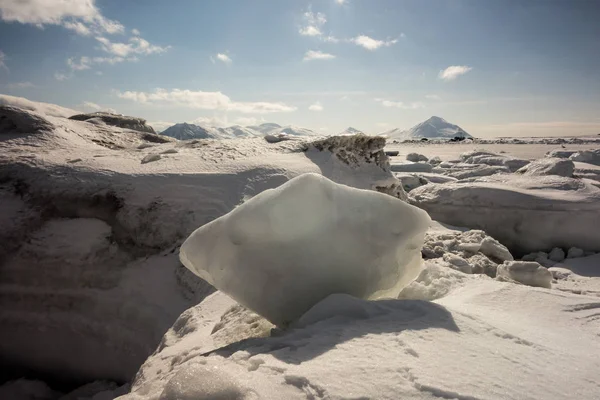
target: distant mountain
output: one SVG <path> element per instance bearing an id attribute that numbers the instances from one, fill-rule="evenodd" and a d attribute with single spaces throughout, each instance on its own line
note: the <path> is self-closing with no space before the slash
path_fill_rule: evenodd
<path id="1" fill-rule="evenodd" d="M 309 129 L 290 125 L 288 126 L 281 127 L 271 132 L 271 134 L 285 134 L 297 136 L 319 136 L 319 134 Z"/>
<path id="2" fill-rule="evenodd" d="M 318 134 L 310 129 L 293 126 L 284 126 L 274 123 L 265 123 L 255 126 L 245 126 L 235 125 L 228 127 L 222 127 L 202 126 L 194 124 L 184 123 L 180 123 L 164 130 L 161 134 L 181 140 L 198 139 L 226 139 L 243 138 L 262 137 L 269 134 L 274 135 L 284 134 L 298 136 L 318 136 Z"/>
<path id="3" fill-rule="evenodd" d="M 347 129 L 339 133 L 339 135 L 351 135 L 362 134 L 364 135 L 365 133 L 359 130 L 352 127 L 348 127 Z"/>
<path id="4" fill-rule="evenodd" d="M 471 138 L 473 137 L 458 126 L 448 122 L 442 118 L 435 116 L 433 116 L 425 121 L 414 126 L 407 130 L 394 129 L 383 133 L 393 139 L 400 140 L 420 140 L 421 138 L 434 139 L 450 139 L 456 136 L 461 136 L 467 138 Z"/>
<path id="5" fill-rule="evenodd" d="M 228 134 L 223 134 L 213 129 L 208 129 L 194 124 L 184 123 L 179 123 L 172 126 L 161 132 L 162 135 L 168 136 L 179 140 L 200 139 L 220 139 L 225 138 Z"/>
<path id="6" fill-rule="evenodd" d="M 247 128 L 252 129 L 261 133 L 264 135 L 271 134 L 282 127 L 282 126 L 276 123 L 265 123 L 255 126 L 247 126 Z"/>

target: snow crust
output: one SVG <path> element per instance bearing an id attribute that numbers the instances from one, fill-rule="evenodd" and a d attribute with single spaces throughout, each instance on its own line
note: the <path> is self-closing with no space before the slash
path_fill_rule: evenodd
<path id="1" fill-rule="evenodd" d="M 547 288 L 551 288 L 552 276 L 550 271 L 536 262 L 518 261 L 510 261 L 498 266 L 497 273 L 497 277 L 500 279 L 510 279 L 527 285 Z"/>
<path id="2" fill-rule="evenodd" d="M 516 171 L 525 175 L 541 176 L 539 175 L 556 175 L 566 177 L 573 177 L 575 166 L 571 160 L 556 158 L 542 158 L 534 161 Z"/>
<path id="3" fill-rule="evenodd" d="M 399 291 L 417 276 L 421 267 L 420 251 L 425 231 L 429 225 L 429 218 L 425 212 L 390 196 L 340 185 L 316 174 L 305 174 L 291 180 L 276 189 L 264 191 L 228 214 L 196 230 L 183 244 L 180 251 L 180 259 L 187 268 L 217 288 L 277 325 L 286 326 L 322 299 L 333 293 L 346 293 L 362 298 L 396 297 Z"/>

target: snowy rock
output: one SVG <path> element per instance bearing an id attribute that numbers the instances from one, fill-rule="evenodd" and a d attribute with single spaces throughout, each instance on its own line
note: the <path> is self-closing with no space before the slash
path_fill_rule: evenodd
<path id="1" fill-rule="evenodd" d="M 177 154 L 179 151 L 177 149 L 171 148 L 173 149 L 168 149 L 164 151 L 163 151 L 159 154 Z"/>
<path id="2" fill-rule="evenodd" d="M 481 242 L 480 251 L 483 254 L 499 261 L 499 262 L 510 261 L 514 260 L 514 258 L 506 247 L 492 237 L 487 237 Z"/>
<path id="3" fill-rule="evenodd" d="M 553 279 L 559 280 L 563 280 L 566 279 L 574 273 L 569 269 L 564 267 L 554 266 L 556 267 L 552 267 L 548 268 L 549 271 L 552 275 Z M 562 264 L 556 264 L 559 265 L 564 265 Z"/>
<path id="4" fill-rule="evenodd" d="M 430 220 L 427 214 L 392 197 L 339 185 L 319 175 L 307 174 L 293 179 L 276 189 L 263 192 L 224 216 L 196 230 L 181 247 L 180 257 L 183 264 L 206 281 L 277 325 L 286 325 L 297 318 L 322 299 L 332 293 L 345 293 L 362 298 L 376 298 L 384 296 L 397 296 L 400 290 L 417 276 L 421 268 L 420 248 Z"/>
<path id="5" fill-rule="evenodd" d="M 600 165 L 600 149 L 595 149 L 597 150 L 592 150 L 588 151 L 586 150 L 582 151 L 572 154 L 569 158 L 573 161 L 582 162 L 591 164 L 596 165 Z"/>
<path id="6" fill-rule="evenodd" d="M 162 158 L 160 154 L 150 154 L 146 156 L 141 160 L 141 164 L 144 164 L 160 160 Z"/>
<path id="7" fill-rule="evenodd" d="M 394 172 L 432 172 L 432 165 L 428 163 L 422 162 L 405 162 L 403 163 L 395 163 L 391 164 L 391 170 Z"/>
<path id="8" fill-rule="evenodd" d="M 269 143 L 277 143 L 279 142 L 293 139 L 293 137 L 289 135 L 285 134 L 279 134 L 275 135 L 271 134 L 264 135 L 264 139 Z"/>
<path id="9" fill-rule="evenodd" d="M 236 381 L 234 377 L 225 372 L 216 369 L 208 368 L 200 364 L 192 364 L 181 369 L 166 385 L 160 397 L 160 400 L 248 400 L 256 398 L 248 389 L 244 388 Z"/>
<path id="10" fill-rule="evenodd" d="M 586 254 L 584 254 L 584 250 L 581 249 L 576 247 L 572 247 L 568 249 L 568 252 L 566 258 L 577 258 L 582 257 Z"/>
<path id="11" fill-rule="evenodd" d="M 412 175 L 425 179 L 427 182 L 438 183 L 442 183 L 453 182 L 457 181 L 457 179 L 453 177 L 437 173 L 431 173 L 419 172 L 417 173 L 413 173 Z"/>
<path id="12" fill-rule="evenodd" d="M 556 175 L 566 177 L 573 177 L 574 167 L 575 169 L 574 163 L 570 160 L 558 158 L 544 158 L 536 160 L 521 168 L 516 172 L 526 175 L 531 175 L 535 176 L 544 175 Z"/>
<path id="13" fill-rule="evenodd" d="M 575 150 L 570 150 L 556 149 L 550 151 L 546 153 L 546 157 L 553 158 L 569 158 L 569 157 L 578 152 Z"/>
<path id="14" fill-rule="evenodd" d="M 395 173 L 394 175 L 402 184 L 402 186 L 406 192 L 408 192 L 415 188 L 429 183 L 427 179 L 418 176 L 413 174 L 405 173 Z"/>
<path id="15" fill-rule="evenodd" d="M 385 151 L 385 154 L 388 156 L 398 156 L 399 152 L 400 151 Z"/>
<path id="16" fill-rule="evenodd" d="M 384 150 L 386 138 L 378 136 L 355 135 L 351 136 L 334 136 L 306 143 L 303 148 L 307 157 L 319 166 L 322 174 L 335 182 L 361 189 L 369 189 L 378 191 L 404 200 L 408 199 L 400 181 L 393 175 L 390 168 L 389 159 Z"/>
<path id="17" fill-rule="evenodd" d="M 526 285 L 537 287 L 551 288 L 552 276 L 551 272 L 546 268 L 535 262 L 513 261 L 509 261 L 498 266 L 497 273 L 497 279 L 507 279 L 516 281 Z"/>
<path id="18" fill-rule="evenodd" d="M 510 171 L 507 167 L 501 166 L 491 166 L 483 164 L 474 164 L 470 165 L 466 168 L 456 164 L 452 166 L 451 170 L 446 172 L 447 176 L 453 177 L 460 180 L 477 177 L 482 177 L 489 176 L 501 173 L 509 173 Z"/>
<path id="19" fill-rule="evenodd" d="M 459 271 L 467 274 L 471 274 L 473 272 L 470 264 L 466 260 L 459 256 L 455 255 L 451 253 L 445 253 L 443 257 L 444 261 L 448 262 L 452 266 L 450 267 Z"/>
<path id="20" fill-rule="evenodd" d="M 565 252 L 560 248 L 557 247 L 553 248 L 549 254 L 548 258 L 553 261 L 558 262 L 562 262 L 565 258 Z"/>
<path id="21" fill-rule="evenodd" d="M 421 154 L 417 153 L 410 153 L 406 156 L 406 160 L 413 162 L 418 162 L 422 161 L 427 162 L 428 160 L 429 159 L 425 156 Z"/>
<path id="22" fill-rule="evenodd" d="M 109 125 L 127 129 L 131 129 L 137 131 L 149 133 L 155 133 L 154 129 L 150 126 L 146 124 L 146 119 L 141 118 L 126 116 L 104 112 L 94 112 L 96 113 L 80 114 L 74 115 L 68 118 L 73 120 L 90 122 L 101 121 L 107 125 Z"/>
<path id="23" fill-rule="evenodd" d="M 32 111 L 27 111 L 20 108 L 9 106 L 0 106 L 0 134 L 13 133 L 38 133 L 42 131 L 50 131 L 54 128 L 53 124 L 43 117 L 43 116 Z"/>
<path id="24" fill-rule="evenodd" d="M 465 163 L 472 164 L 483 164 L 491 166 L 503 166 L 513 172 L 526 165 L 529 164 L 529 161 L 499 154 L 491 153 L 492 152 L 474 150 L 474 151 L 461 154 L 461 158 Z"/>
<path id="25" fill-rule="evenodd" d="M 438 165 L 443 162 L 439 156 L 435 156 L 431 158 L 428 162 L 433 165 Z"/>
<path id="26" fill-rule="evenodd" d="M 528 176 L 503 174 L 482 178 L 477 178 L 464 181 L 425 185 L 412 190 L 409 194 L 412 204 L 424 209 L 436 220 L 449 224 L 483 230 L 509 248 L 511 252 L 523 254 L 553 247 L 569 248 L 575 246 L 600 252 L 600 189 L 580 180 L 552 175 L 532 177 Z"/>

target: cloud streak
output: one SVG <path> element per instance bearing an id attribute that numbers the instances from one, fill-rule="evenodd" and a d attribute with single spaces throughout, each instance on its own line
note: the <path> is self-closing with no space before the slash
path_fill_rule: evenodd
<path id="1" fill-rule="evenodd" d="M 322 109 L 324 109 L 321 103 L 317 101 L 309 106 L 308 109 L 311 111 L 319 112 L 324 110 Z"/>
<path id="2" fill-rule="evenodd" d="M 310 50 L 306 52 L 304 56 L 303 61 L 322 60 L 329 60 L 334 59 L 337 57 L 335 55 L 328 53 L 321 52 L 321 51 Z"/>
<path id="3" fill-rule="evenodd" d="M 454 80 L 460 76 L 465 74 L 472 70 L 472 67 L 466 66 L 450 66 L 445 69 L 440 71 L 438 77 L 445 81 L 450 81 Z"/>
<path id="4" fill-rule="evenodd" d="M 408 103 L 397 101 L 393 101 L 382 99 L 376 99 L 374 100 L 378 102 L 383 106 L 389 108 L 396 108 L 409 110 L 413 110 L 421 108 L 425 107 L 424 106 L 424 104 L 420 102 L 414 102 Z"/>
<path id="5" fill-rule="evenodd" d="M 382 47 L 388 47 L 393 45 L 397 43 L 397 39 L 385 40 L 377 40 L 365 35 L 360 35 L 348 41 L 371 51 L 374 51 Z"/>
<path id="6" fill-rule="evenodd" d="M 230 111 L 235 111 L 243 113 L 253 113 L 260 114 L 284 112 L 291 112 L 296 110 L 296 107 L 290 106 L 283 103 L 265 102 L 237 102 L 232 100 L 227 96 L 220 92 L 209 92 L 175 89 L 169 90 L 158 88 L 151 92 L 137 92 L 135 91 L 115 92 L 119 98 L 125 99 L 144 104 L 163 105 L 170 105 L 196 109 Z"/>

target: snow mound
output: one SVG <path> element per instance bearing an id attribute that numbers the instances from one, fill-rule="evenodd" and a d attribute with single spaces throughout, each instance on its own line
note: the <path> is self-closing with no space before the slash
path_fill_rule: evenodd
<path id="1" fill-rule="evenodd" d="M 38 133 L 44 131 L 50 131 L 55 128 L 52 123 L 36 112 L 28 111 L 12 106 L 0 106 L 0 134 L 15 133 Z"/>
<path id="2" fill-rule="evenodd" d="M 409 193 L 411 203 L 428 211 L 432 218 L 449 224 L 483 230 L 506 245 L 515 253 L 522 254 L 555 247 L 569 248 L 574 246 L 600 252 L 600 232 L 597 228 L 600 224 L 600 189 L 581 180 L 557 176 L 527 176 L 508 174 L 503 174 L 482 178 L 475 178 L 468 181 L 451 182 L 443 184 L 430 184 L 416 188 Z"/>
<path id="3" fill-rule="evenodd" d="M 183 123 L 179 123 L 181 124 L 176 124 L 168 128 L 161 132 L 162 135 L 168 136 L 179 140 L 200 139 L 216 139 L 221 138 L 221 135 L 218 135 L 203 127 L 193 124 Z"/>
<path id="4" fill-rule="evenodd" d="M 527 165 L 531 161 L 499 154 L 497 154 L 485 151 L 477 150 L 461 154 L 460 158 L 466 163 L 471 164 L 483 164 L 491 166 L 503 166 L 507 168 L 512 172 L 513 172 Z"/>
<path id="5" fill-rule="evenodd" d="M 295 320 L 315 304 L 332 293 L 345 293 L 362 298 L 375 298 L 396 295 L 419 274 L 421 267 L 420 247 L 430 220 L 426 213 L 390 196 L 343 186 L 315 174 L 305 174 L 291 180 L 278 188 L 261 193 L 224 216 L 196 230 L 183 244 L 180 251 L 180 259 L 185 266 L 206 281 L 277 325 L 286 325 Z"/>
<path id="6" fill-rule="evenodd" d="M 422 161 L 427 162 L 428 160 L 429 159 L 425 156 L 421 154 L 417 153 L 410 153 L 406 156 L 406 160 L 413 162 L 417 162 Z"/>
<path id="7" fill-rule="evenodd" d="M 498 266 L 497 273 L 497 279 L 504 280 L 513 280 L 526 285 L 545 288 L 551 288 L 552 274 L 549 270 L 536 262 L 516 261 L 508 261 Z"/>
<path id="8" fill-rule="evenodd" d="M 156 133 L 152 127 L 146 124 L 146 120 L 142 118 L 126 116 L 118 114 L 103 112 L 94 112 L 96 113 L 79 114 L 69 117 L 69 119 L 94 123 L 101 121 L 107 125 L 149 133 Z"/>
<path id="9" fill-rule="evenodd" d="M 543 175 L 556 175 L 566 177 L 573 177 L 575 166 L 572 160 L 557 158 L 545 158 L 541 159 L 537 159 L 516 171 L 525 175 L 532 175 L 536 176 Z"/>
<path id="10" fill-rule="evenodd" d="M 0 106 L 11 106 L 49 116 L 67 118 L 77 113 L 77 111 L 49 103 L 37 102 L 29 100 L 25 98 L 12 96 L 3 94 L 0 94 Z"/>
<path id="11" fill-rule="evenodd" d="M 580 151 L 571 155 L 569 158 L 573 161 L 582 162 L 595 165 L 600 165 L 600 148 L 595 150 L 588 150 Z"/>
<path id="12" fill-rule="evenodd" d="M 432 172 L 433 168 L 431 164 L 424 162 L 403 162 L 401 163 L 395 163 L 391 164 L 391 170 L 395 172 L 423 172 L 428 173 Z"/>

